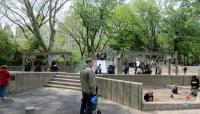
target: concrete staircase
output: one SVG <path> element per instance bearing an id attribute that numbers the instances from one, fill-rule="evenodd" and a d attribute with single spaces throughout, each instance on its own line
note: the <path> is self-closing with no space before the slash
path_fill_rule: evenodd
<path id="1" fill-rule="evenodd" d="M 61 73 L 63 74 L 58 74 L 53 77 L 51 81 L 49 81 L 49 83 L 45 86 L 48 87 L 62 88 L 65 89 L 80 90 L 81 90 L 80 77 L 80 75 L 78 74 L 73 74 L 65 73 Z"/>

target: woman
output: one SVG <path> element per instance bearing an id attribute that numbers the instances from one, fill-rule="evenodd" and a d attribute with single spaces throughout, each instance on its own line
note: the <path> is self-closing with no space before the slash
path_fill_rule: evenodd
<path id="1" fill-rule="evenodd" d="M 199 80 L 196 76 L 192 76 L 192 79 L 190 85 L 191 85 L 191 89 L 195 88 L 198 89 L 199 87 Z"/>
<path id="2" fill-rule="evenodd" d="M 195 76 L 193 76 L 190 84 L 191 84 L 191 95 L 196 97 L 197 95 L 198 90 L 199 86 L 199 79 Z"/>
<path id="3" fill-rule="evenodd" d="M 0 69 L 0 100 L 4 99 L 5 97 L 5 95 L 6 89 L 9 83 L 10 75 L 10 74 L 6 65 L 3 65 Z"/>

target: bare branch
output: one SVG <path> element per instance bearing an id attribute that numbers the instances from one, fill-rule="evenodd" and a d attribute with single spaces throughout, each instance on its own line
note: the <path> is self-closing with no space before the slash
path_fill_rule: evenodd
<path id="1" fill-rule="evenodd" d="M 33 9 L 35 5 L 38 0 L 34 0 L 32 3 L 32 9 Z"/>
<path id="2" fill-rule="evenodd" d="M 55 10 L 56 14 L 68 1 L 69 0 L 64 0 L 64 2 L 59 5 L 61 6 L 58 6 Z"/>
<path id="3" fill-rule="evenodd" d="M 44 9 L 47 4 L 48 4 L 49 0 L 46 0 L 42 5 L 39 10 L 37 14 L 36 19 L 40 19 L 38 18 L 40 17 L 42 13 L 40 12 L 43 12 Z M 44 18 L 45 18 L 45 17 L 44 16 Z"/>

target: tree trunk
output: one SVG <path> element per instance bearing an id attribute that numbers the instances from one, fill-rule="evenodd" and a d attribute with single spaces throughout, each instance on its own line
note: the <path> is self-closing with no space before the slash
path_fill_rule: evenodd
<path id="1" fill-rule="evenodd" d="M 38 39 L 41 46 L 45 52 L 48 52 L 48 50 L 44 42 L 40 33 L 38 22 L 36 20 L 32 9 L 31 4 L 29 0 L 23 0 L 25 4 L 25 6 L 27 10 L 27 14 L 31 23 L 31 24 L 33 27 L 34 34 L 37 39 Z"/>

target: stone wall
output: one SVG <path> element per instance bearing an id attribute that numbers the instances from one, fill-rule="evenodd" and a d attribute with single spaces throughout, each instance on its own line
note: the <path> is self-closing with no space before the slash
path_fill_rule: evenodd
<path id="1" fill-rule="evenodd" d="M 152 88 L 150 87 L 157 88 L 166 87 L 166 85 L 177 84 L 181 86 L 188 86 L 190 85 L 191 77 L 193 76 L 183 76 L 179 75 L 177 76 L 173 75 L 167 76 L 169 75 L 142 75 L 144 74 L 140 75 L 113 75 L 104 74 L 100 75 L 96 75 L 99 77 L 109 78 L 113 79 L 129 81 L 143 83 L 144 87 L 148 87 Z M 198 76 L 196 77 L 200 79 L 200 76 Z"/>
<path id="2" fill-rule="evenodd" d="M 15 93 L 27 91 L 31 89 L 42 87 L 46 84 L 47 84 L 50 79 L 56 74 L 58 73 L 52 72 L 54 73 L 50 72 L 42 72 L 38 73 L 34 72 L 11 72 L 11 76 L 12 75 L 10 83 L 8 87 L 8 93 Z"/>
<path id="3" fill-rule="evenodd" d="M 144 111 L 148 111 L 163 110 L 176 110 L 191 109 L 199 109 L 200 107 L 200 103 L 193 103 L 187 104 L 183 102 L 182 103 L 178 102 L 180 103 L 174 102 L 151 102 L 147 103 L 143 103 L 142 110 Z"/>
<path id="4" fill-rule="evenodd" d="M 126 81 L 111 79 L 99 77 L 96 78 L 96 79 L 98 87 L 99 87 L 99 91 L 100 95 L 105 98 L 121 104 L 127 106 L 137 109 L 141 110 L 142 108 L 143 86 L 141 83 Z"/>

